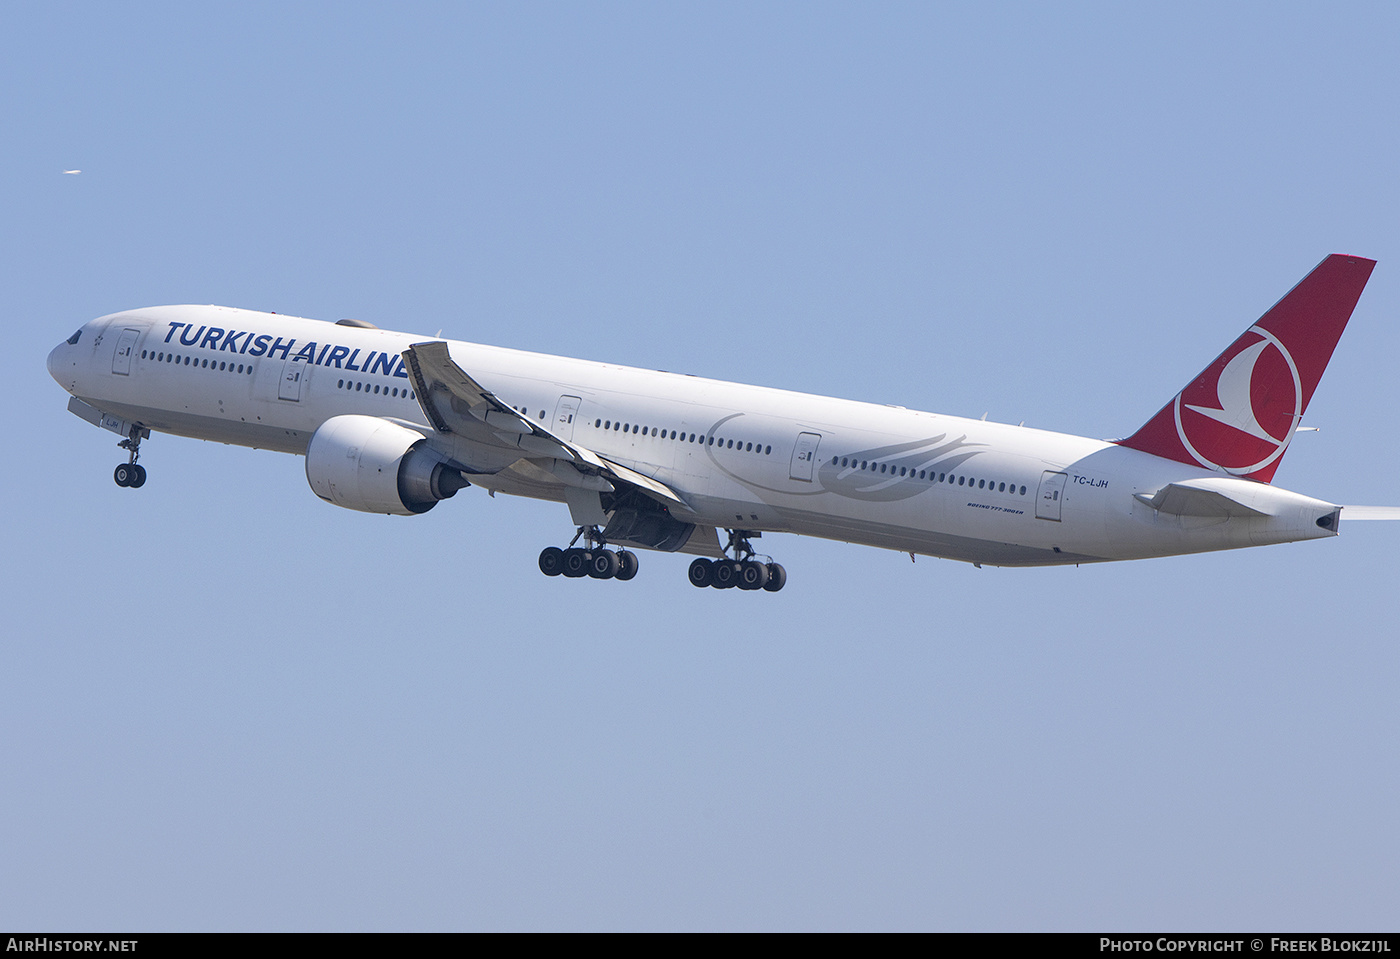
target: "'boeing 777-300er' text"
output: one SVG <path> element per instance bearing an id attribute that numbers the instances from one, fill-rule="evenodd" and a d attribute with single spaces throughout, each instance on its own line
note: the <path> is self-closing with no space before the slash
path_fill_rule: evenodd
<path id="1" fill-rule="evenodd" d="M 787 573 L 753 547 L 761 532 L 790 532 L 982 564 L 1032 566 L 1136 559 L 1336 536 L 1342 518 L 1397 518 L 1394 509 L 1340 507 L 1270 484 L 1375 264 L 1363 258 L 1333 254 L 1323 261 L 1130 437 L 1107 441 L 906 409 L 392 332 L 353 319 L 333 323 L 213 306 L 165 306 L 112 314 L 90 321 L 48 355 L 49 372 L 71 395 L 69 410 L 120 435 L 128 459 L 114 470 L 118 486 L 141 487 L 147 472 L 137 461 L 142 442 L 154 431 L 304 455 L 307 480 L 318 497 L 351 510 L 408 515 L 423 513 L 467 486 L 566 503 L 577 533 L 567 549 L 548 547 L 538 560 L 545 574 L 627 580 L 637 573 L 635 548 L 696 554 L 688 575 L 697 587 L 781 590 Z"/>

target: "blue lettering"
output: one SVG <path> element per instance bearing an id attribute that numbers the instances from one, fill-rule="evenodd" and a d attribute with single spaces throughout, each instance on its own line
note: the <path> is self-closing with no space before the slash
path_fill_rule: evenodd
<path id="1" fill-rule="evenodd" d="M 286 359 L 291 346 L 295 344 L 296 338 L 289 339 L 284 346 L 281 337 L 277 337 L 276 340 L 266 353 L 270 359 L 274 354 L 280 350 L 283 358 Z"/>
<path id="2" fill-rule="evenodd" d="M 188 340 L 185 333 L 195 329 L 192 325 L 186 324 L 184 329 L 180 334 L 180 341 L 182 345 L 193 347 L 198 345 L 201 336 L 205 333 L 206 327 L 201 326 Z"/>
<path id="3" fill-rule="evenodd" d="M 225 332 L 222 328 L 210 327 L 201 344 L 201 348 L 212 349 L 217 349 L 219 340 Z"/>
<path id="4" fill-rule="evenodd" d="M 408 374 L 406 372 L 402 356 L 397 356 L 397 366 L 393 373 L 393 376 L 403 378 L 408 378 Z"/>
<path id="5" fill-rule="evenodd" d="M 173 335 L 181 328 L 188 325 L 184 323 L 170 323 L 169 325 L 171 328 L 164 341 L 165 343 L 169 343 Z"/>
<path id="6" fill-rule="evenodd" d="M 293 358 L 294 361 L 303 360 L 311 364 L 314 360 L 317 344 L 313 341 L 302 348 Z"/>
<path id="7" fill-rule="evenodd" d="M 326 355 L 327 351 L 331 349 L 331 345 L 329 343 L 321 349 L 320 355 L 316 358 L 315 363 L 317 365 L 321 365 Z"/>
<path id="8" fill-rule="evenodd" d="M 337 368 L 341 368 L 341 361 L 350 353 L 349 348 L 342 346 L 335 346 L 331 351 L 326 365 L 333 365 Z"/>
<path id="9" fill-rule="evenodd" d="M 385 375 L 393 375 L 394 361 L 396 357 L 392 354 L 382 353 L 368 365 L 366 372 L 372 375 L 382 372 Z M 376 355 L 372 353 L 371 355 L 372 359 Z"/>
<path id="10" fill-rule="evenodd" d="M 272 339 L 272 335 L 264 334 L 259 336 L 254 340 L 250 355 L 255 357 L 264 355 L 268 350 L 269 341 Z"/>
<path id="11" fill-rule="evenodd" d="M 221 351 L 231 351 L 238 352 L 237 345 L 237 341 L 239 337 L 245 337 L 250 335 L 244 332 L 234 331 L 230 331 L 225 337 L 220 348 Z"/>
<path id="12" fill-rule="evenodd" d="M 346 361 L 346 369 L 352 371 L 360 372 L 362 367 L 355 366 L 354 361 L 360 351 L 359 349 L 355 349 L 351 356 Z"/>

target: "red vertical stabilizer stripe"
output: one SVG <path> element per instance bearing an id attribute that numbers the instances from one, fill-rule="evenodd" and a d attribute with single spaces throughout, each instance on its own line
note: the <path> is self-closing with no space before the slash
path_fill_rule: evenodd
<path id="1" fill-rule="evenodd" d="M 1120 445 L 1162 457 L 1267 482 L 1271 480 L 1374 267 L 1374 260 L 1335 254 L 1326 258 L 1132 436 L 1120 441 Z"/>

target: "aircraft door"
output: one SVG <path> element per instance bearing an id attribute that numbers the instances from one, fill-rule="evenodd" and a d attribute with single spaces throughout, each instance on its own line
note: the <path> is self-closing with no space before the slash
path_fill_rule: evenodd
<path id="1" fill-rule="evenodd" d="M 790 468 L 790 478 L 806 482 L 812 482 L 816 458 L 816 453 L 822 434 L 807 432 L 801 432 L 798 437 L 792 457 Z"/>
<path id="2" fill-rule="evenodd" d="M 116 347 L 113 360 L 112 372 L 124 376 L 129 375 L 131 362 L 135 344 L 140 334 L 140 329 L 126 328 L 121 334 Z"/>
<path id="3" fill-rule="evenodd" d="M 1037 518 L 1060 522 L 1064 488 L 1067 481 L 1067 473 L 1052 471 L 1044 471 L 1037 496 L 1036 514 Z"/>
<path id="4" fill-rule="evenodd" d="M 300 362 L 295 358 L 289 358 L 286 362 L 279 386 L 278 399 L 296 402 L 300 402 L 303 380 L 307 371 L 307 362 Z"/>
<path id="5" fill-rule="evenodd" d="M 565 395 L 560 397 L 557 406 L 552 429 L 555 434 L 566 440 L 572 441 L 575 422 L 578 410 L 581 404 L 581 398 L 574 396 Z"/>

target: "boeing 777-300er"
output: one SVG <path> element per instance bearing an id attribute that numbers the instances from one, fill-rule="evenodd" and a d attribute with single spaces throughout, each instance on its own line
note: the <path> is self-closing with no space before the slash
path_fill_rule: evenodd
<path id="1" fill-rule="evenodd" d="M 1345 508 L 1270 485 L 1375 263 L 1362 257 L 1330 255 L 1130 437 L 1109 441 L 867 403 L 392 332 L 361 321 L 326 322 L 215 306 L 165 306 L 112 314 L 88 322 L 48 355 L 48 371 L 70 393 L 69 410 L 121 436 L 128 459 L 114 470 L 117 485 L 136 489 L 146 482 L 139 449 L 153 431 L 304 455 L 308 484 L 326 502 L 364 512 L 415 515 L 469 486 L 567 504 L 576 533 L 568 548 L 548 547 L 538 561 L 549 576 L 632 579 L 639 564 L 627 547 L 696 554 L 688 574 L 694 586 L 777 591 L 787 581 L 784 568 L 754 550 L 760 533 L 787 532 L 996 566 L 1035 566 L 1137 559 L 1336 536 Z M 1394 509 L 1347 507 L 1359 518 L 1397 518 Z"/>

